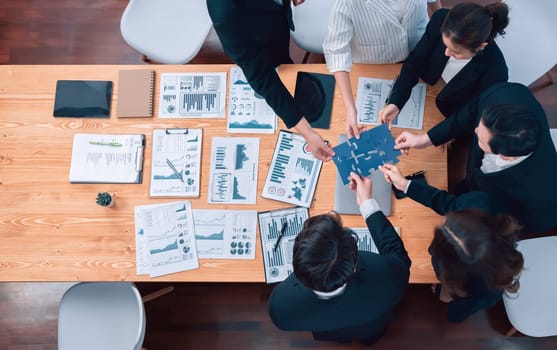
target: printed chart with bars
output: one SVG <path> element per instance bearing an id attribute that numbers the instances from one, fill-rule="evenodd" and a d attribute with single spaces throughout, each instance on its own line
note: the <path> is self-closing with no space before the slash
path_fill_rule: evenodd
<path id="1" fill-rule="evenodd" d="M 259 138 L 221 137 L 213 137 L 212 142 L 209 194 L 209 203 L 255 204 L 256 200 L 259 148 Z"/>
<path id="2" fill-rule="evenodd" d="M 161 80 L 159 106 L 159 117 L 164 118 L 208 117 L 212 118 L 217 117 L 224 117 L 226 89 L 226 72 L 220 72 L 218 73 L 161 73 Z"/>
<path id="3" fill-rule="evenodd" d="M 357 244 L 358 250 L 370 252 L 379 254 L 378 249 L 368 229 L 369 228 L 350 228 L 356 235 L 358 240 Z M 394 227 L 395 230 L 400 237 L 400 230 L 398 227 Z"/>
<path id="4" fill-rule="evenodd" d="M 303 207 L 289 208 L 263 212 L 258 213 L 259 230 L 261 237 L 262 251 L 264 264 L 266 283 L 273 283 L 285 280 L 293 271 L 292 264 L 293 247 L 295 238 L 302 229 L 304 223 L 309 216 L 308 209 Z"/>
<path id="5" fill-rule="evenodd" d="M 270 166 L 261 196 L 263 197 L 310 208 L 313 197 L 322 165 L 321 161 L 313 157 L 307 146 L 307 144 L 302 136 L 281 129 Z"/>

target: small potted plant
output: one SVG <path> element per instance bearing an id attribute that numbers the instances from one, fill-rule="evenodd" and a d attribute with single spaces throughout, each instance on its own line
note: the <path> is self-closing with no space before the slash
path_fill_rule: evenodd
<path id="1" fill-rule="evenodd" d="M 110 193 L 106 192 L 99 192 L 96 198 L 96 203 L 101 206 L 108 207 L 112 206 L 114 203 L 114 199 L 112 195 Z"/>

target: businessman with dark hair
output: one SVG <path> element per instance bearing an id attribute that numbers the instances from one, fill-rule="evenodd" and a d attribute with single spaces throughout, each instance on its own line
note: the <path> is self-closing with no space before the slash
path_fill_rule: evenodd
<path id="1" fill-rule="evenodd" d="M 490 193 L 504 203 L 511 215 L 518 219 L 523 226 L 523 233 L 539 233 L 548 231 L 557 226 L 557 153 L 551 138 L 546 115 L 542 107 L 525 85 L 514 83 L 499 83 L 484 91 L 466 106 L 453 115 L 434 127 L 425 134 L 415 135 L 404 131 L 395 141 L 397 148 L 407 152 L 409 148 L 422 148 L 432 145 L 440 145 L 455 138 L 474 131 L 474 141 L 469 152 L 466 178 L 458 187 L 460 192 L 477 190 Z"/>
<path id="2" fill-rule="evenodd" d="M 312 153 L 315 157 L 325 161 L 331 160 L 334 153 L 321 136 L 314 131 L 301 110 L 295 103 L 293 97 L 279 78 L 276 68 L 281 64 L 293 63 L 289 55 L 290 31 L 294 29 L 290 4 L 291 0 L 207 0 L 208 10 L 216 32 L 222 44 L 224 51 L 242 70 L 252 88 L 265 99 L 269 105 L 280 117 L 288 128 L 293 128 L 304 137 Z M 293 5 L 300 5 L 305 0 L 292 0 Z"/>
<path id="3" fill-rule="evenodd" d="M 295 240 L 293 259 L 293 273 L 284 281 L 275 287 L 269 300 L 269 313 L 272 321 L 280 329 L 288 331 L 312 331 L 314 339 L 344 342 L 359 340 L 366 344 L 372 344 L 384 334 L 388 325 L 393 319 L 393 308 L 400 300 L 408 283 L 411 262 L 401 240 L 391 224 L 380 210 L 376 201 L 371 198 L 372 181 L 352 173 L 351 186 L 356 192 L 358 205 L 380 254 L 359 251 L 352 231 L 343 227 L 339 216 L 334 213 L 318 215 L 309 218 Z"/>

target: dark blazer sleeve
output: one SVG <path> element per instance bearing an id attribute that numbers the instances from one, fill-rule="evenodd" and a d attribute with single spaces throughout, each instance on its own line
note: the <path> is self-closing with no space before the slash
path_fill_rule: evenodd
<path id="1" fill-rule="evenodd" d="M 440 215 L 445 215 L 451 211 L 474 208 L 483 210 L 493 215 L 500 213 L 503 211 L 500 205 L 488 193 L 476 191 L 466 193 L 458 196 L 450 194 L 446 191 L 438 189 L 430 185 L 414 181 L 411 181 L 407 193 L 410 198 L 430 208 Z"/>
<path id="2" fill-rule="evenodd" d="M 281 81 L 276 69 L 277 65 L 284 63 L 291 63 L 287 45 L 273 45 L 273 43 L 282 43 L 289 40 L 289 28 L 284 7 L 276 4 L 271 0 L 259 0 L 256 4 L 245 1 L 215 0 L 207 0 L 208 10 L 216 32 L 226 53 L 242 70 L 252 88 L 265 99 L 268 104 L 281 118 L 289 129 L 294 126 L 303 118 L 303 113 L 296 107 L 293 97 Z M 262 43 L 268 44 L 262 48 Z"/>
<path id="3" fill-rule="evenodd" d="M 393 87 L 392 93 L 389 99 L 389 103 L 395 104 L 400 110 L 410 97 L 412 89 L 416 84 L 420 78 L 430 84 L 436 83 L 426 77 L 425 73 L 431 65 L 438 65 L 440 70 L 442 70 L 448 58 L 441 56 L 441 61 L 430 62 L 432 58 L 439 56 L 434 54 L 439 48 L 439 44 L 441 40 L 440 28 L 448 12 L 448 9 L 442 9 L 435 12 L 432 17 L 427 26 L 424 34 L 403 64 L 398 78 Z"/>
<path id="4" fill-rule="evenodd" d="M 392 225 L 380 210 L 369 216 L 366 220 L 366 222 L 369 231 L 376 245 L 381 256 L 390 256 L 399 261 L 401 267 L 407 270 L 411 267 L 411 262 L 405 249 L 402 241 Z"/>

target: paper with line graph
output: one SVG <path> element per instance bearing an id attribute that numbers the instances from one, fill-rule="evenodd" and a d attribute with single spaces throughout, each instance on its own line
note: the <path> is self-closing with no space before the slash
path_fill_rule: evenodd
<path id="1" fill-rule="evenodd" d="M 323 162 L 313 157 L 304 138 L 300 135 L 283 130 L 280 130 L 273 156 L 261 196 L 263 197 L 309 208 L 311 205 L 317 183 Z"/>
<path id="2" fill-rule="evenodd" d="M 215 203 L 246 204 L 255 204 L 257 188 L 259 148 L 259 138 L 223 137 L 213 137 L 212 145 L 208 203 Z"/>
<path id="3" fill-rule="evenodd" d="M 257 210 L 224 210 L 194 209 L 193 212 L 197 250 L 199 258 L 230 259 L 255 259 L 256 228 L 257 224 Z"/>
<path id="4" fill-rule="evenodd" d="M 266 282 L 271 283 L 279 282 L 285 279 L 293 272 L 292 263 L 292 258 L 294 242 L 295 238 L 302 229 L 304 223 L 309 216 L 308 209 L 303 207 L 296 207 L 292 208 L 282 209 L 258 213 L 259 228 L 261 240 Z"/>
<path id="5" fill-rule="evenodd" d="M 226 72 L 216 72 L 214 73 L 160 73 L 159 113 L 159 118 L 225 118 L 226 84 Z"/>
<path id="6" fill-rule="evenodd" d="M 362 77 L 360 77 L 358 81 L 356 100 L 356 104 L 358 120 L 359 124 L 378 125 L 381 123 L 379 119 L 379 112 L 383 107 L 391 91 L 394 82 L 390 80 Z M 425 101 L 426 87 L 425 83 L 419 83 L 414 86 L 410 97 L 401 110 L 399 114 L 393 121 L 393 127 L 416 129 L 421 130 L 423 125 Z"/>
<path id="7" fill-rule="evenodd" d="M 199 266 L 194 233 L 193 219 L 190 201 L 180 201 L 167 203 L 139 206 L 135 206 L 135 227 L 137 274 L 148 274 L 152 277 L 188 270 L 197 269 Z"/>
<path id="8" fill-rule="evenodd" d="M 154 129 L 152 143 L 152 161 L 150 189 L 150 196 L 155 197 L 198 197 L 200 193 L 201 156 L 202 148 L 202 129 L 182 129 Z"/>

